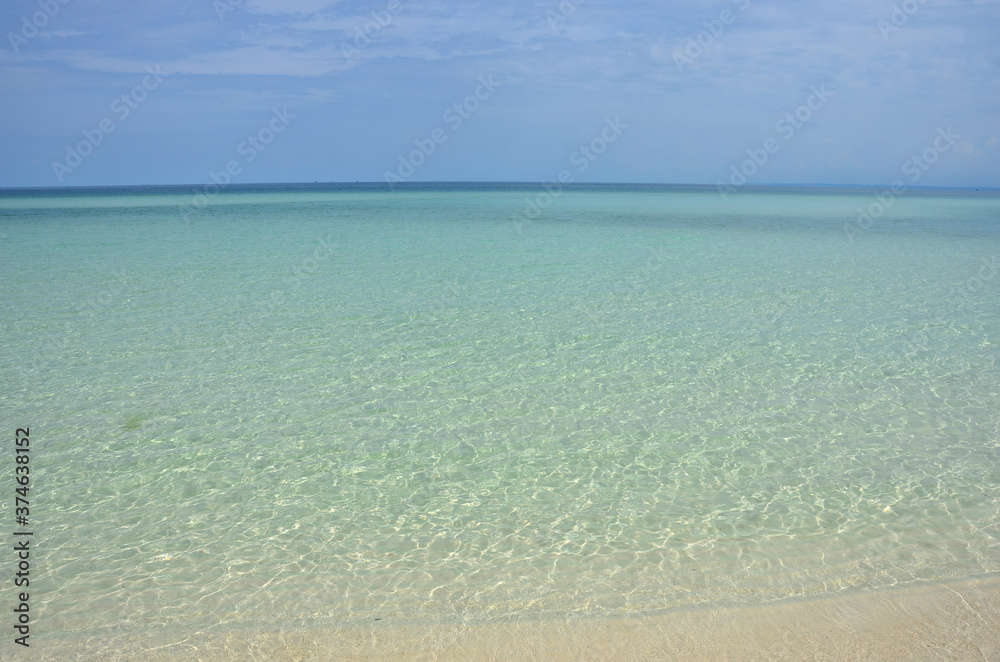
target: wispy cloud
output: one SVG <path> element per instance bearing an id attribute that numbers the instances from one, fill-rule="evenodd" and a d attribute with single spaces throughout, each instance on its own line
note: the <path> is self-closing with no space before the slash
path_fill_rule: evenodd
<path id="1" fill-rule="evenodd" d="M 2 140 L 12 160 L 27 166 L 2 170 L 4 180 L 28 181 L 45 167 L 33 154 L 38 142 L 63 143 L 87 122 L 74 114 L 89 106 L 101 113 L 102 99 L 154 63 L 174 77 L 146 112 L 152 123 L 158 107 L 169 108 L 175 128 L 158 127 L 157 135 L 225 132 L 225 122 L 246 103 L 295 102 L 326 109 L 311 121 L 307 114 L 296 128 L 313 126 L 314 140 L 302 139 L 302 171 L 333 168 L 321 178 L 379 178 L 384 161 L 437 122 L 434 116 L 479 75 L 502 72 L 506 92 L 472 128 L 443 148 L 426 177 L 462 178 L 470 161 L 491 178 L 545 177 L 552 166 L 538 161 L 565 150 L 593 117 L 627 113 L 634 119 L 629 137 L 593 176 L 648 181 L 715 181 L 742 151 L 770 135 L 776 116 L 816 83 L 834 85 L 842 100 L 767 168 L 776 180 L 867 182 L 891 177 L 905 153 L 929 126 L 959 124 L 976 151 L 954 150 L 934 175 L 942 182 L 996 182 L 998 150 L 987 142 L 1000 133 L 1000 13 L 998 0 L 927 0 L 887 42 L 877 26 L 901 3 L 852 0 L 834 3 L 781 0 L 708 0 L 684 3 L 598 1 L 576 2 L 521 0 L 499 4 L 450 0 L 401 0 L 387 21 L 390 0 L 222 0 L 228 9 L 221 20 L 212 2 L 151 0 L 136 11 L 114 13 L 104 5 L 70 4 L 20 50 L 0 50 L 0 85 L 23 101 L 9 112 L 25 130 Z M 184 162 L 178 139 L 150 138 L 160 163 Z M 679 69 L 675 55 L 700 37 L 704 43 L 697 57 Z M 722 32 L 712 27 L 726 9 L 737 13 Z M 346 156 L 328 167 L 327 149 L 336 149 Z M 21 16 L 8 10 L 7 27 L 19 25 Z M 148 130 L 137 120 L 131 131 Z"/>

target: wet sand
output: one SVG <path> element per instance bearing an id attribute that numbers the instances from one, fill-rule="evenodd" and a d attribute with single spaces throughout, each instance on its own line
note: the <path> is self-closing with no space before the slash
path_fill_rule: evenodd
<path id="1" fill-rule="evenodd" d="M 30 659 L 177 660 L 593 660 L 1000 660 L 1000 578 L 990 578 L 811 600 L 793 601 L 751 608 L 700 610 L 624 618 L 464 625 L 398 626 L 378 621 L 369 626 L 338 629 L 176 634 L 157 633 L 98 636 L 89 639 L 34 636 Z M 10 647 L 5 647 L 4 659 L 14 659 Z"/>

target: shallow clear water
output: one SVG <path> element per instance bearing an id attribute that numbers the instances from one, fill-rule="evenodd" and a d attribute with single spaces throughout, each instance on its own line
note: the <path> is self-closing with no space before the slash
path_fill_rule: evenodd
<path id="1" fill-rule="evenodd" d="M 864 232 L 846 232 L 872 193 L 759 191 L 722 199 L 712 190 L 628 187 L 578 188 L 546 201 L 537 188 L 437 186 L 385 191 L 373 187 L 231 190 L 193 211 L 191 191 L 130 190 L 0 195 L 0 407 L 6 427 L 31 426 L 37 632 L 98 635 L 106 629 L 281 624 L 617 615 L 697 605 L 742 604 L 1000 572 L 1000 195 L 910 192 Z M 525 220 L 526 199 L 549 204 Z"/>

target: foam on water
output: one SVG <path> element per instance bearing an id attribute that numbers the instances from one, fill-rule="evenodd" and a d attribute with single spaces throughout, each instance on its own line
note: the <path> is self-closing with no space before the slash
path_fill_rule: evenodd
<path id="1" fill-rule="evenodd" d="M 36 533 L 38 631 L 98 637 L 109 629 L 392 621 L 409 622 L 628 614 L 696 605 L 749 604 L 1000 572 L 1000 197 L 974 194 L 908 194 L 863 232 L 846 233 L 871 193 L 763 191 L 721 199 L 714 191 L 616 187 L 563 191 L 540 214 L 523 212 L 542 189 L 418 187 L 391 192 L 362 188 L 230 191 L 183 215 L 192 193 L 170 191 L 0 196 L 1 407 L 8 426 L 32 426 Z"/>

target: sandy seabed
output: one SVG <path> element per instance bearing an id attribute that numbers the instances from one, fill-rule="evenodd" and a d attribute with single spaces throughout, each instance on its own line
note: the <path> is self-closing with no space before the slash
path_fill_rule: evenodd
<path id="1" fill-rule="evenodd" d="M 197 633 L 186 636 L 162 633 L 128 634 L 88 639 L 35 636 L 30 652 L 10 643 L 4 646 L 3 659 L 58 660 L 283 660 L 575 660 L 1000 660 L 1000 578 L 989 578 L 790 602 L 747 608 L 708 609 L 628 617 L 466 625 L 396 626 L 381 621 L 365 627 Z"/>

